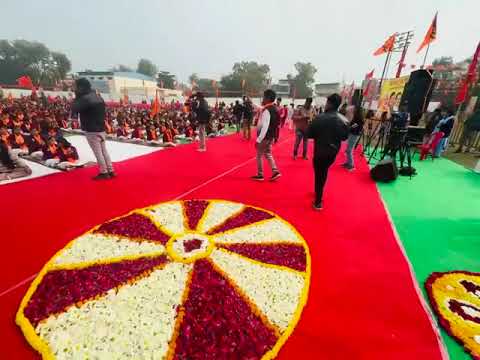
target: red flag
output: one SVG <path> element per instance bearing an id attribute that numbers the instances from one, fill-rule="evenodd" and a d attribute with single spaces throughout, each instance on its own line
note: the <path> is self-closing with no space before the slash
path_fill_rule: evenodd
<path id="1" fill-rule="evenodd" d="M 28 76 L 23 76 L 19 78 L 18 77 L 17 82 L 18 86 L 31 89 L 33 88 L 33 84 L 31 78 Z"/>
<path id="2" fill-rule="evenodd" d="M 479 42 L 476 49 L 475 53 L 470 64 L 466 75 L 459 89 L 455 100 L 455 104 L 459 104 L 463 103 L 466 99 L 468 92 L 468 88 L 470 84 L 474 82 L 475 77 L 480 55 L 480 42 Z"/>
<path id="3" fill-rule="evenodd" d="M 437 31 L 437 18 L 438 12 L 437 12 L 427 32 L 423 41 L 419 47 L 417 51 L 418 54 L 423 48 L 427 46 L 431 43 L 436 39 Z"/>
<path id="4" fill-rule="evenodd" d="M 392 51 L 395 43 L 396 38 L 396 34 L 394 34 L 390 36 L 381 47 L 376 50 L 373 55 L 376 56 Z"/>
<path id="5" fill-rule="evenodd" d="M 373 78 L 374 73 L 374 69 L 372 69 L 371 72 L 367 73 L 365 77 L 366 80 L 369 80 Z"/>

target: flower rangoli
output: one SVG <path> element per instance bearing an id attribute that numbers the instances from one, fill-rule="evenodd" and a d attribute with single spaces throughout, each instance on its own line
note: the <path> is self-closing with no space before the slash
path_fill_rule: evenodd
<path id="1" fill-rule="evenodd" d="M 426 282 L 425 286 L 432 306 L 438 316 L 440 325 L 452 336 L 476 359 L 480 360 L 480 274 L 461 271 L 454 271 L 443 273 L 432 273 Z"/>
<path id="2" fill-rule="evenodd" d="M 96 227 L 71 242 L 48 262 L 29 288 L 17 313 L 17 322 L 31 345 L 47 359 L 124 359 L 272 359 L 290 335 L 299 319 L 307 298 L 310 278 L 310 256 L 305 241 L 291 225 L 271 212 L 242 204 L 219 200 L 189 200 L 169 202 L 137 210 Z"/>

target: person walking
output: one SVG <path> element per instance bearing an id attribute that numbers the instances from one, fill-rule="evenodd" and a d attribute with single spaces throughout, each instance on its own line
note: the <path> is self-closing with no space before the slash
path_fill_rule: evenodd
<path id="1" fill-rule="evenodd" d="M 85 131 L 86 138 L 97 160 L 99 168 L 99 173 L 92 179 L 97 180 L 103 180 L 112 178 L 116 176 L 110 157 L 106 148 L 105 119 L 105 104 L 103 99 L 96 92 L 92 90 L 90 82 L 84 78 L 76 79 L 75 86 L 75 93 L 76 97 L 72 105 L 72 114 L 80 114 L 81 129 Z"/>
<path id="2" fill-rule="evenodd" d="M 315 198 L 313 204 L 314 210 L 320 210 L 324 207 L 322 202 L 323 198 L 324 187 L 328 176 L 328 170 L 333 163 L 340 149 L 341 142 L 348 138 L 349 130 L 347 121 L 344 117 L 339 115 L 337 111 L 342 101 L 341 96 L 335 93 L 329 96 L 325 107 L 325 112 L 314 119 L 310 124 L 307 130 L 307 137 L 314 139 L 314 153 L 313 164 L 315 180 Z"/>
<path id="3" fill-rule="evenodd" d="M 251 129 L 253 120 L 253 116 L 254 112 L 253 105 L 251 99 L 245 96 L 244 95 L 243 102 L 243 123 L 242 121 L 243 137 L 244 139 L 249 140 L 251 139 Z"/>
<path id="4" fill-rule="evenodd" d="M 276 132 L 279 125 L 279 116 L 275 106 L 276 93 L 270 89 L 264 91 L 262 104 L 263 106 L 259 113 L 257 125 L 256 153 L 257 167 L 257 175 L 252 177 L 253 180 L 258 181 L 264 181 L 263 160 L 264 156 L 269 163 L 272 173 L 270 181 L 276 181 L 281 175 L 277 167 L 272 154 L 272 146 L 276 137 Z"/>
<path id="5" fill-rule="evenodd" d="M 204 97 L 203 93 L 197 91 L 196 97 L 197 101 L 194 102 L 194 106 L 193 110 L 195 113 L 199 128 L 199 137 L 200 143 L 198 151 L 202 152 L 206 152 L 206 128 L 209 122 L 210 118 L 210 113 L 207 102 Z"/>
<path id="6" fill-rule="evenodd" d="M 302 155 L 304 160 L 308 160 L 308 144 L 307 129 L 314 116 L 312 104 L 313 100 L 311 97 L 307 97 L 304 105 L 299 111 L 298 115 L 294 116 L 295 132 L 296 137 L 294 145 L 293 158 L 296 159 L 298 154 L 298 149 L 301 142 L 303 141 L 303 151 Z"/>
<path id="7" fill-rule="evenodd" d="M 346 168 L 347 170 L 352 171 L 355 169 L 353 155 L 353 151 L 363 130 L 364 123 L 364 119 L 363 110 L 360 105 L 356 105 L 354 111 L 353 117 L 350 123 L 349 133 L 347 141 L 346 155 L 347 161 L 342 166 Z"/>

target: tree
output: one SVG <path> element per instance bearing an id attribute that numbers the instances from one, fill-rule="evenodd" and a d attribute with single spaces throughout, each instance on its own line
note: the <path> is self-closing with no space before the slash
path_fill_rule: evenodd
<path id="1" fill-rule="evenodd" d="M 71 69 L 71 63 L 70 61 L 65 54 L 57 52 L 52 52 L 52 58 L 55 63 L 59 73 L 61 79 L 65 79 L 65 78 L 67 74 Z"/>
<path id="2" fill-rule="evenodd" d="M 115 72 L 133 72 L 133 69 L 130 67 L 122 64 L 118 64 L 120 65 L 114 66 L 111 69 L 110 67 L 110 71 Z"/>
<path id="3" fill-rule="evenodd" d="M 175 75 L 171 74 L 167 71 L 160 71 L 157 76 L 157 83 L 159 87 L 161 87 L 169 89 L 174 89 L 176 84 L 176 79 Z"/>
<path id="4" fill-rule="evenodd" d="M 15 40 L 11 42 L 7 40 L 0 40 L 0 82 L 5 83 L 15 83 L 18 78 L 25 75 L 29 76 L 32 80 L 34 84 L 49 85 L 54 85 L 59 80 L 63 79 L 68 71 L 70 71 L 71 65 L 70 61 L 64 54 L 57 52 L 52 52 L 42 43 L 23 40 Z"/>
<path id="5" fill-rule="evenodd" d="M 194 83 L 198 84 L 199 78 L 197 74 L 196 73 L 192 73 L 189 77 L 189 81 L 192 86 Z"/>
<path id="6" fill-rule="evenodd" d="M 244 61 L 239 63 L 235 63 L 230 74 L 223 76 L 220 81 L 223 91 L 232 91 L 239 92 L 243 90 L 252 93 L 259 93 L 264 90 L 271 81 L 270 74 L 270 67 L 266 64 L 259 64 L 253 61 Z M 242 89 L 243 80 L 246 88 Z"/>
<path id="7" fill-rule="evenodd" d="M 198 88 L 202 91 L 214 95 L 216 91 L 216 87 L 213 86 L 214 81 L 213 79 L 203 78 L 199 78 L 197 81 Z"/>
<path id="8" fill-rule="evenodd" d="M 311 87 L 314 82 L 314 76 L 317 71 L 316 67 L 310 63 L 296 62 L 295 67 L 297 74 L 294 76 L 288 73 L 287 78 L 291 86 L 291 96 L 295 95 L 296 97 L 301 98 L 311 97 L 313 92 Z"/>
<path id="9" fill-rule="evenodd" d="M 143 58 L 139 60 L 137 68 L 137 73 L 140 73 L 147 76 L 154 77 L 158 71 L 157 66 L 150 61 L 150 60 Z"/>

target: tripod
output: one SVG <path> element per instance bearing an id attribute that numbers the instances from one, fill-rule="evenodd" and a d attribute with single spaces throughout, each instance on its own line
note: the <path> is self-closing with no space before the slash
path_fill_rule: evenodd
<path id="1" fill-rule="evenodd" d="M 372 141 L 377 137 L 376 143 L 369 155 L 367 163 L 370 164 L 372 159 L 376 159 L 375 156 L 380 149 L 381 153 L 380 161 L 385 157 L 387 149 L 386 142 L 390 129 L 390 122 L 383 122 L 378 124 L 375 129 L 369 140 L 365 146 L 369 148 Z"/>

